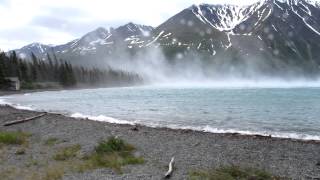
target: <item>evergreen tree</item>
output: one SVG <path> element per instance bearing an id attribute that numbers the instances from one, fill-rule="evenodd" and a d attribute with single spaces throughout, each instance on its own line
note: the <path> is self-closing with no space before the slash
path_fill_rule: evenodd
<path id="1" fill-rule="evenodd" d="M 6 86 L 6 82 L 5 77 L 13 76 L 17 76 L 21 80 L 23 85 L 27 85 L 24 87 L 34 87 L 37 83 L 48 82 L 55 82 L 60 84 L 65 87 L 73 87 L 78 83 L 97 86 L 97 85 L 112 86 L 117 85 L 130 84 L 135 83 L 141 81 L 141 77 L 140 79 L 139 76 L 112 70 L 102 70 L 97 68 L 89 69 L 80 66 L 73 66 L 66 61 L 60 60 L 59 62 L 54 53 L 53 57 L 53 61 L 49 54 L 47 54 L 47 60 L 39 61 L 37 57 L 31 52 L 31 61 L 26 61 L 18 58 L 17 54 L 13 52 L 8 56 L 4 53 L 0 51 L 0 87 L 2 88 Z"/>
<path id="2" fill-rule="evenodd" d="M 30 66 L 31 68 L 31 80 L 35 82 L 36 81 L 38 80 L 38 69 L 37 71 L 38 65 L 38 61 L 35 55 L 33 54 L 35 53 L 31 53 L 32 63 Z"/>
<path id="3" fill-rule="evenodd" d="M 3 52 L 0 52 L 0 88 L 4 87 L 5 83 L 6 83 L 5 78 L 5 74 L 4 70 L 5 66 L 4 67 L 5 55 Z"/>

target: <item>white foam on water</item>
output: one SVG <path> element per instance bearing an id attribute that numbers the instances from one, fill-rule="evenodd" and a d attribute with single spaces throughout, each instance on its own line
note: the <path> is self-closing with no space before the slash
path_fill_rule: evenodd
<path id="1" fill-rule="evenodd" d="M 10 106 L 16 109 L 22 110 L 26 110 L 33 111 L 36 110 L 28 106 L 23 106 L 19 104 L 15 104 L 5 101 L 6 100 L 2 98 L 2 100 L 0 97 L 0 105 L 4 106 L 5 105 Z"/>
<path id="2" fill-rule="evenodd" d="M 11 105 L 15 108 L 21 110 L 26 110 L 33 111 L 34 109 L 30 107 L 26 106 L 16 105 Z"/>
<path id="3" fill-rule="evenodd" d="M 233 133 L 237 133 L 243 135 L 257 135 L 266 136 L 266 137 L 270 136 L 278 138 L 286 138 L 302 140 L 320 140 L 320 136 L 307 134 L 286 132 L 274 132 L 270 131 L 266 132 L 260 131 L 250 131 L 246 130 L 228 129 L 223 129 L 217 128 L 210 126 L 188 126 L 169 124 L 156 123 L 148 122 L 132 121 L 116 119 L 117 118 L 110 117 L 103 115 L 87 115 L 80 113 L 74 113 L 69 117 L 80 119 L 87 119 L 95 121 L 112 123 L 115 124 L 121 124 L 134 125 L 138 123 L 144 125 L 155 128 L 164 127 L 173 129 L 192 130 L 203 132 L 214 133 L 218 134 Z M 10 100 L 10 97 L 0 97 L 0 105 L 7 105 L 17 109 L 34 111 L 37 110 L 27 106 L 23 106 L 19 104 L 14 104 L 7 101 Z M 24 94 L 27 96 L 30 94 Z"/>
<path id="4" fill-rule="evenodd" d="M 266 132 L 250 131 L 231 129 L 221 129 L 212 127 L 207 125 L 202 127 L 198 126 L 186 126 L 172 125 L 164 126 L 158 123 L 152 123 L 154 124 L 150 124 L 146 125 L 149 127 L 156 128 L 168 128 L 176 130 L 192 130 L 200 132 L 204 132 L 218 134 L 236 134 L 253 136 L 256 135 L 268 137 L 270 136 L 274 138 L 283 138 L 287 139 L 304 140 L 308 141 L 309 140 L 313 140 L 320 141 L 320 136 L 314 135 L 303 134 L 291 133 L 271 132 Z"/>
<path id="5" fill-rule="evenodd" d="M 84 115 L 80 113 L 75 113 L 70 116 L 70 117 L 78 119 L 87 119 L 95 121 L 106 122 L 116 124 L 122 124 L 135 125 L 135 123 L 133 122 L 128 121 L 124 120 L 114 119 L 116 118 L 109 117 L 102 115 L 96 116 Z"/>
<path id="6" fill-rule="evenodd" d="M 0 105 L 7 105 L 8 103 L 3 100 L 5 99 L 0 99 Z"/>
<path id="7" fill-rule="evenodd" d="M 210 126 L 200 127 L 192 127 L 188 126 L 190 127 L 183 127 L 180 129 L 189 129 L 193 130 L 206 132 L 213 133 L 223 134 L 230 133 L 237 133 L 243 135 L 257 135 L 266 136 L 266 137 L 270 136 L 278 138 L 285 138 L 301 140 L 320 140 L 320 136 L 314 135 L 303 134 L 293 133 L 275 132 L 267 132 L 249 131 L 240 130 L 230 129 L 224 129 L 214 128 Z"/>

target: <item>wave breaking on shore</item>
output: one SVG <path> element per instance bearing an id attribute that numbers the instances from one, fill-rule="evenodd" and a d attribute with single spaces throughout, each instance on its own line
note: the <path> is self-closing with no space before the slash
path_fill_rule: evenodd
<path id="1" fill-rule="evenodd" d="M 78 119 L 86 119 L 94 121 L 104 122 L 116 124 L 122 124 L 135 125 L 135 123 L 133 122 L 128 121 L 124 120 L 114 119 L 116 118 L 108 117 L 103 115 L 93 116 L 88 115 L 84 115 L 80 113 L 73 113 L 75 114 L 71 114 L 70 117 Z"/>
<path id="2" fill-rule="evenodd" d="M 253 136 L 260 136 L 289 139 L 302 140 L 308 141 L 313 140 L 320 141 L 320 136 L 307 134 L 297 133 L 274 132 L 270 131 L 266 132 L 259 131 L 261 132 L 247 130 L 231 129 L 222 129 L 213 127 L 208 125 L 204 126 L 184 126 L 172 124 L 163 125 L 161 124 L 148 122 L 134 121 L 124 120 L 106 116 L 104 115 L 86 115 L 79 112 L 64 113 L 64 115 L 72 118 L 79 119 L 110 123 L 114 124 L 129 125 L 139 125 L 154 128 L 167 128 L 177 130 L 190 130 L 194 131 L 210 133 L 219 134 L 235 134 Z M 0 106 L 9 106 L 19 110 L 36 111 L 41 111 L 43 110 L 33 108 L 29 106 L 25 106 L 18 104 L 11 103 L 7 101 L 10 98 L 6 97 L 0 97 Z M 49 113 L 53 113 L 50 110 Z"/>
<path id="3" fill-rule="evenodd" d="M 19 110 L 23 110 L 36 111 L 36 110 L 28 106 L 23 106 L 19 104 L 16 104 L 8 102 L 4 99 L 1 99 L 0 97 L 0 106 L 9 106 Z"/>
<path id="4" fill-rule="evenodd" d="M 122 120 L 114 118 L 101 115 L 96 116 L 84 115 L 80 113 L 75 113 L 70 116 L 70 117 L 78 119 L 85 119 L 94 121 L 105 122 L 114 124 L 131 125 L 140 125 L 149 127 L 154 128 L 167 128 L 177 130 L 190 130 L 194 131 L 210 133 L 219 134 L 236 134 L 254 136 L 256 135 L 261 136 L 279 138 L 291 139 L 302 140 L 308 140 L 306 141 L 313 140 L 320 141 L 320 136 L 304 134 L 294 133 L 272 132 L 258 132 L 246 130 L 226 129 L 221 129 L 212 127 L 208 125 L 202 127 L 198 126 L 188 126 L 170 125 L 164 126 L 159 124 L 153 123 L 144 123 L 137 121 L 131 122 L 133 121 Z"/>

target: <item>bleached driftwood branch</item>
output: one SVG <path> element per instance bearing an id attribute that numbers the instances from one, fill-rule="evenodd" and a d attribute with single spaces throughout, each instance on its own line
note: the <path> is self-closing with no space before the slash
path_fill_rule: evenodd
<path id="1" fill-rule="evenodd" d="M 9 126 L 22 123 L 37 119 L 38 118 L 45 116 L 47 113 L 42 113 L 42 114 L 28 118 L 27 118 L 20 120 L 11 121 L 4 124 L 4 126 Z"/>
<path id="2" fill-rule="evenodd" d="M 173 156 L 169 164 L 169 168 L 167 173 L 165 174 L 165 178 L 170 178 L 173 171 L 174 161 L 175 158 Z"/>

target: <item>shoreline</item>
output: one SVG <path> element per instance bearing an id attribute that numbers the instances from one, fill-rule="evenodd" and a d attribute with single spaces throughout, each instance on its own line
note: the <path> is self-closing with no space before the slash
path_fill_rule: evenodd
<path id="1" fill-rule="evenodd" d="M 109 120 L 99 120 L 95 117 L 100 117 L 98 116 L 89 116 L 83 115 L 79 113 L 68 114 L 58 113 L 47 111 L 42 111 L 33 109 L 28 107 L 17 105 L 13 105 L 9 103 L 5 102 L 3 103 L 5 104 L 0 104 L 0 108 L 2 107 L 6 107 L 6 106 L 17 110 L 28 111 L 35 113 L 44 113 L 54 115 L 60 115 L 69 118 L 80 120 L 90 121 L 116 125 L 125 125 L 135 127 L 140 127 L 158 129 L 163 129 L 175 131 L 195 132 L 221 135 L 232 136 L 255 137 L 265 139 L 272 139 L 287 140 L 301 142 L 319 143 L 320 145 L 320 141 L 319 139 L 315 139 L 307 138 L 309 139 L 295 138 L 286 137 L 271 135 L 273 134 L 265 134 L 257 132 L 244 133 L 238 132 L 235 129 L 235 132 L 217 132 L 205 130 L 198 128 L 198 129 L 190 127 L 180 127 L 182 128 L 176 127 L 154 126 L 150 126 L 142 124 L 132 122 L 124 120 L 118 120 L 111 117 L 107 117 L 103 116 L 104 118 Z M 227 130 L 219 130 L 218 128 L 218 131 L 229 131 Z M 118 121 L 119 122 L 114 122 L 114 121 Z M 0 98 L 2 97 L 1 95 Z"/>
<path id="2" fill-rule="evenodd" d="M 244 136 L 251 136 L 255 137 L 268 138 L 288 140 L 296 141 L 309 142 L 313 142 L 320 143 L 320 139 L 312 138 L 313 135 L 305 135 L 308 136 L 306 137 L 311 136 L 310 138 L 299 138 L 287 137 L 290 135 L 284 136 L 286 135 L 275 135 L 263 133 L 255 132 L 249 132 L 251 131 L 241 133 L 241 130 L 237 131 L 238 130 L 230 130 L 216 129 L 216 131 L 205 130 L 205 128 L 195 127 L 196 128 L 188 127 L 174 127 L 158 126 L 146 125 L 128 121 L 126 120 L 119 120 L 111 117 L 107 117 L 103 115 L 102 114 L 103 118 L 102 119 L 100 115 L 96 116 L 87 116 L 80 113 L 67 114 L 51 112 L 49 111 L 42 111 L 33 109 L 26 106 L 14 105 L 4 101 L 0 102 L 0 107 L 4 107 L 7 106 L 17 110 L 31 111 L 32 112 L 43 113 L 55 115 L 60 115 L 64 116 L 68 118 L 98 122 L 110 124 L 121 125 L 127 125 L 135 127 L 135 126 L 152 128 L 157 129 L 167 129 L 179 131 L 188 131 L 204 133 L 225 135 Z M 298 136 L 300 135 L 298 134 L 294 134 Z M 223 132 L 220 131 L 225 131 Z"/>
<path id="3" fill-rule="evenodd" d="M 92 151 L 97 142 L 101 139 L 112 136 L 117 136 L 136 146 L 139 154 L 143 156 L 146 160 L 146 164 L 142 165 L 125 167 L 125 175 L 120 175 L 106 169 L 89 172 L 65 175 L 63 179 L 127 179 L 124 177 L 132 177 L 132 179 L 162 179 L 163 175 L 166 171 L 167 165 L 173 155 L 176 159 L 176 169 L 171 179 L 187 179 L 189 171 L 196 169 L 218 167 L 222 165 L 237 165 L 247 167 L 258 167 L 280 176 L 295 179 L 307 179 L 307 177 L 320 177 L 320 168 L 318 164 L 320 160 L 319 154 L 320 150 L 320 141 L 308 141 L 249 135 L 242 135 L 234 133 L 226 134 L 219 134 L 189 130 L 179 130 L 167 128 L 155 128 L 139 125 L 115 124 L 104 122 L 85 120 L 87 119 L 77 119 L 58 114 L 47 113 L 49 114 L 36 120 L 8 127 L 1 126 L 3 123 L 23 117 L 29 117 L 40 114 L 40 112 L 24 110 L 18 110 L 8 106 L 0 106 L 0 131 L 24 131 L 32 134 L 32 139 L 31 145 L 36 147 L 38 142 L 52 137 L 64 140 L 64 145 L 76 142 L 82 146 L 84 154 Z M 102 175 L 100 171 L 105 171 Z M 37 157 L 37 154 L 31 155 Z"/>
<path id="4" fill-rule="evenodd" d="M 101 120 L 96 118 L 101 115 L 94 116 L 90 116 L 79 113 L 66 114 L 52 112 L 48 111 L 44 111 L 36 110 L 26 106 L 15 105 L 5 101 L 2 102 L 0 101 L 0 107 L 4 106 L 8 106 L 15 109 L 20 110 L 30 111 L 34 112 L 51 114 L 56 115 L 61 115 L 66 117 L 80 120 L 84 120 L 93 121 L 111 124 L 120 125 L 126 125 L 144 127 L 148 128 L 163 129 L 169 129 L 179 131 L 188 131 L 204 133 L 208 133 L 222 135 L 244 136 L 249 136 L 265 138 L 288 140 L 305 142 L 320 143 L 320 139 L 310 138 L 297 138 L 287 137 L 279 135 L 275 135 L 257 132 L 250 132 L 250 131 L 242 133 L 236 130 L 230 130 L 217 129 L 217 131 L 225 131 L 227 132 L 216 132 L 207 130 L 203 128 L 194 127 L 196 128 L 188 127 L 172 127 L 158 126 L 146 125 L 128 121 L 126 120 L 119 120 L 112 117 L 109 117 L 102 115 L 106 120 Z M 84 90 L 80 88 L 75 88 L 73 89 L 52 89 L 24 90 L 16 92 L 17 91 L 0 91 L 0 99 L 1 101 L 1 97 L 21 94 L 25 94 L 41 92 L 52 91 L 76 90 Z M 315 135 L 313 135 L 305 135 L 311 137 Z M 92 89 L 90 88 L 83 88 L 86 89 Z M 113 122 L 117 120 L 119 122 Z M 227 131 L 231 131 L 232 132 L 228 132 Z M 300 134 L 295 134 L 298 135 Z"/>
<path id="5" fill-rule="evenodd" d="M 51 164 L 56 162 L 48 159 L 48 155 L 58 148 L 68 146 L 76 143 L 81 145 L 81 154 L 87 154 L 93 150 L 99 140 L 112 136 L 116 136 L 135 146 L 138 154 L 145 158 L 145 164 L 139 165 L 132 165 L 124 167 L 124 174 L 118 174 L 112 170 L 103 168 L 95 170 L 78 173 L 68 173 L 63 176 L 63 179 L 71 180 L 82 179 L 162 179 L 171 158 L 176 157 L 175 170 L 171 179 L 188 179 L 188 173 L 193 170 L 215 168 L 227 165 L 235 165 L 245 167 L 256 167 L 267 171 L 277 176 L 286 177 L 293 179 L 313 179 L 309 177 L 320 178 L 320 141 L 314 140 L 305 140 L 255 135 L 245 135 L 237 133 L 215 133 L 183 129 L 174 129 L 162 127 L 150 127 L 142 125 L 117 124 L 69 117 L 62 114 L 49 113 L 42 117 L 32 121 L 7 127 L 2 126 L 6 122 L 38 115 L 44 112 L 16 109 L 8 105 L 0 107 L 0 131 L 22 131 L 32 134 L 26 154 L 18 157 L 13 153 L 19 148 L 15 147 L 10 147 L 6 154 L 7 160 L 3 162 L 0 168 L 0 172 L 7 167 L 11 167 L 20 168 L 21 164 L 25 164 L 30 156 L 35 160 L 40 162 L 45 161 Z M 61 139 L 62 143 L 45 150 L 39 148 L 44 141 L 49 138 L 54 138 Z M 31 170 L 36 171 L 43 166 L 43 164 L 31 166 Z M 5 157 L 0 155 L 1 160 Z"/>

